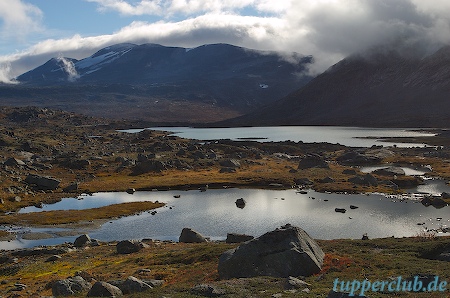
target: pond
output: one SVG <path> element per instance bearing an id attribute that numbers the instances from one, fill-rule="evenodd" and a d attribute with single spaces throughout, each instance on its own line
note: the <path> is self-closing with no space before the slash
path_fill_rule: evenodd
<path id="1" fill-rule="evenodd" d="M 310 190 L 303 194 L 293 189 L 285 190 L 268 190 L 229 188 L 227 189 L 209 189 L 205 193 L 197 190 L 181 191 L 159 191 L 137 192 L 132 195 L 125 193 L 99 193 L 79 198 L 69 198 L 52 205 L 45 205 L 43 209 L 28 207 L 20 212 L 38 212 L 43 210 L 68 209 L 85 209 L 123 202 L 138 201 L 158 201 L 168 203 L 165 207 L 159 208 L 154 216 L 147 211 L 141 214 L 108 221 L 99 228 L 89 232 L 90 237 L 103 241 L 150 238 L 164 240 L 177 240 L 183 227 L 189 227 L 214 240 L 223 240 L 229 232 L 243 233 L 257 236 L 287 223 L 300 226 L 316 239 L 359 238 L 366 233 L 372 238 L 413 236 L 418 234 L 425 229 L 434 229 L 450 225 L 449 207 L 438 209 L 431 207 L 424 207 L 419 201 L 399 199 L 378 194 L 338 194 L 320 193 Z M 41 229 L 37 232 L 43 232 L 53 235 L 52 239 L 26 240 L 19 235 L 17 240 L 9 242 L 0 242 L 0 248 L 5 249 L 62 243 L 66 241 L 73 241 L 76 237 L 63 237 L 59 231 Z M 442 181 L 429 181 L 423 190 L 440 191 L 449 191 L 449 187 Z M 235 200 L 243 197 L 247 205 L 241 209 L 236 207 Z M 336 212 L 335 208 L 346 208 L 346 213 Z M 358 209 L 351 209 L 349 205 L 356 205 Z M 29 232 L 37 230 L 26 228 Z"/>
<path id="2" fill-rule="evenodd" d="M 403 143 L 382 141 L 386 138 L 399 137 L 409 137 L 434 136 L 434 133 L 421 132 L 412 128 L 404 129 L 369 128 L 349 127 L 319 126 L 284 126 L 280 127 L 249 127 L 227 128 L 202 128 L 180 127 L 155 127 L 149 128 L 155 130 L 161 130 L 173 132 L 173 135 L 185 138 L 200 140 L 214 140 L 221 139 L 244 140 L 253 140 L 262 142 L 294 141 L 296 142 L 301 141 L 306 143 L 319 142 L 325 142 L 353 147 L 369 147 L 376 145 L 406 147 L 424 147 L 424 144 L 418 143 Z M 144 129 L 131 129 L 127 130 L 120 130 L 123 132 L 134 133 L 142 131 Z"/>

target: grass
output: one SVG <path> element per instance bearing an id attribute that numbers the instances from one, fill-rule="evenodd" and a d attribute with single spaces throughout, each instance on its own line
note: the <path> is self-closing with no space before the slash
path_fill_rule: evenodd
<path id="1" fill-rule="evenodd" d="M 116 218 L 120 216 L 126 216 L 161 207 L 165 205 L 164 203 L 144 202 L 127 202 L 129 203 L 115 204 L 103 207 L 81 210 L 61 210 L 14 214 L 0 216 L 0 224 L 12 224 L 35 225 L 47 225 L 68 224 L 82 222 Z"/>
<path id="2" fill-rule="evenodd" d="M 434 274 L 448 280 L 450 276 L 450 267 L 447 262 L 433 260 L 428 258 L 444 248 L 450 248 L 450 237 L 425 238 L 419 235 L 411 238 L 390 238 L 365 240 L 319 240 L 318 242 L 326 254 L 322 271 L 318 274 L 305 278 L 310 285 L 310 293 L 299 292 L 295 293 L 284 292 L 284 278 L 260 277 L 245 279 L 219 280 L 217 269 L 218 259 L 223 252 L 236 246 L 235 244 L 218 243 L 190 244 L 152 241 L 148 243 L 150 248 L 145 248 L 139 252 L 128 255 L 117 255 L 114 242 L 87 249 L 77 250 L 63 255 L 58 262 L 45 262 L 47 256 L 22 257 L 19 261 L 20 266 L 13 270 L 7 270 L 10 264 L 0 264 L 0 281 L 5 285 L 0 291 L 0 295 L 5 295 L 17 280 L 27 285 L 28 296 L 50 296 L 52 291 L 46 285 L 53 280 L 66 278 L 82 270 L 97 280 L 105 281 L 118 279 L 125 280 L 129 275 L 142 279 L 164 279 L 165 283 L 163 287 L 139 294 L 130 295 L 127 297 L 197 297 L 189 290 L 195 285 L 203 283 L 215 285 L 228 293 L 222 297 L 272 297 L 273 294 L 282 293 L 284 297 L 325 297 L 332 287 L 334 279 L 345 280 L 387 280 L 401 276 L 405 278 L 419 274 Z M 443 293 L 406 293 L 395 294 L 399 297 L 443 297 Z M 370 297 L 394 297 L 389 293 L 366 293 Z M 151 269 L 143 273 L 139 269 Z"/>

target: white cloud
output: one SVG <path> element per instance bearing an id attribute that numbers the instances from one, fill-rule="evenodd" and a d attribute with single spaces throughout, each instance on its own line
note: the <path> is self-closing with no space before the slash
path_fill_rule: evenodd
<path id="1" fill-rule="evenodd" d="M 144 0 L 135 5 L 131 4 L 126 1 L 120 0 L 85 0 L 85 1 L 97 3 L 99 6 L 99 10 L 104 11 L 108 10 L 117 11 L 121 14 L 126 15 L 160 15 L 162 11 L 160 10 L 162 9 L 160 0 Z"/>
<path id="2" fill-rule="evenodd" d="M 142 0 L 138 2 L 134 2 L 121 0 L 85 0 L 85 1 L 97 3 L 100 11 L 116 11 L 123 15 L 153 15 L 164 16 L 176 14 L 193 15 L 204 13 L 234 12 L 247 7 L 252 7 L 265 12 L 280 12 L 287 8 L 291 0 L 280 0 L 276 1 L 270 0 L 188 0 Z"/>
<path id="3" fill-rule="evenodd" d="M 42 11 L 32 5 L 20 0 L 1 0 L 0 3 L 0 35 L 2 39 L 9 38 L 18 39 L 22 41 L 31 33 L 43 30 L 42 29 L 41 21 L 42 17 Z"/>
<path id="4" fill-rule="evenodd" d="M 226 43 L 263 50 L 293 51 L 307 55 L 313 55 L 316 62 L 311 72 L 319 73 L 346 56 L 358 51 L 381 44 L 390 44 L 399 49 L 410 46 L 422 53 L 432 50 L 444 43 L 450 43 L 450 15 L 444 13 L 450 10 L 450 3 L 446 0 L 425 1 L 417 0 L 242 0 L 175 0 L 171 1 L 155 0 L 140 1 L 96 0 L 84 0 L 98 3 L 104 9 L 113 9 L 123 14 L 175 13 L 190 16 L 182 21 L 173 21 L 166 19 L 154 23 L 134 22 L 114 33 L 100 36 L 83 37 L 78 35 L 61 40 L 46 40 L 35 45 L 21 53 L 0 57 L 0 64 L 10 63 L 11 69 L 7 77 L 16 76 L 62 53 L 67 57 L 82 59 L 103 47 L 120 42 L 143 43 L 157 43 L 170 46 L 193 47 L 208 43 Z M 241 16 L 239 10 L 244 8 L 259 11 L 260 15 L 250 16 Z M 271 17 L 265 17 L 266 12 Z"/>

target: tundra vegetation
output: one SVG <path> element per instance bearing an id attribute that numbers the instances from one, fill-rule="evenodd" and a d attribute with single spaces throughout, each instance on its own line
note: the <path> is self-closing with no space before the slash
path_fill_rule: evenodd
<path id="1" fill-rule="evenodd" d="M 420 178 L 401 175 L 370 175 L 360 172 L 360 166 L 378 164 L 391 164 L 432 168 L 426 176 L 450 179 L 450 143 L 445 131 L 438 131 L 438 136 L 419 140 L 433 146 L 422 148 L 349 148 L 336 144 L 321 143 L 236 141 L 224 140 L 202 142 L 170 136 L 167 132 L 146 130 L 133 134 L 118 131 L 125 128 L 146 127 L 145 123 L 120 121 L 116 122 L 59 111 L 28 107 L 22 108 L 2 107 L 0 113 L 0 224 L 45 225 L 67 224 L 72 225 L 105 220 L 138 213 L 160 207 L 163 203 L 154 202 L 115 205 L 77 212 L 51 211 L 45 212 L 45 216 L 15 213 L 22 207 L 56 202 L 62 198 L 102 191 L 107 192 L 178 189 L 194 189 L 206 187 L 297 188 L 309 187 L 319 191 L 361 193 L 371 192 L 400 193 L 422 182 Z M 216 243 L 175 243 L 148 240 L 143 250 L 127 255 L 117 254 L 114 242 L 74 249 L 68 243 L 60 257 L 48 262 L 49 256 L 44 254 L 16 255 L 12 252 L 3 251 L 0 261 L 0 295 L 7 297 L 17 294 L 26 297 L 50 296 L 53 281 L 82 273 L 100 281 L 107 281 L 135 276 L 144 279 L 165 280 L 164 284 L 151 290 L 151 297 L 196 297 L 193 287 L 199 284 L 210 284 L 223 290 L 225 297 L 272 297 L 281 293 L 284 297 L 323 296 L 328 293 L 335 278 L 342 280 L 364 279 L 381 280 L 393 277 L 432 274 L 444 277 L 450 276 L 448 262 L 435 259 L 438 252 L 449 251 L 450 238 L 425 233 L 412 238 L 395 238 L 364 240 L 341 240 L 317 241 L 325 253 L 324 263 L 320 272 L 304 279 L 309 284 L 308 291 L 286 289 L 284 278 L 265 277 L 219 280 L 217 266 L 220 255 L 238 244 Z M 442 293 L 403 293 L 404 297 L 441 297 Z M 0 230 L 0 236 L 7 240 L 15 236 Z M 389 294 L 373 293 L 369 297 L 389 297 Z M 129 295 L 131 297 L 149 297 L 149 293 Z M 450 196 L 443 195 L 440 199 L 448 203 Z M 18 289 L 17 283 L 27 287 Z"/>

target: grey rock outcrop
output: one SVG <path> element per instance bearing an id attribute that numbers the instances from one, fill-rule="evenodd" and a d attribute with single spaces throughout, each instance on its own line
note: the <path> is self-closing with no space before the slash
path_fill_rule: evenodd
<path id="1" fill-rule="evenodd" d="M 371 186 L 377 186 L 378 184 L 378 182 L 376 178 L 370 174 L 367 174 L 363 176 L 356 176 L 348 179 L 348 181 L 354 184 L 360 185 Z"/>
<path id="2" fill-rule="evenodd" d="M 25 182 L 31 185 L 35 185 L 39 190 L 56 190 L 58 187 L 61 181 L 54 178 L 42 176 L 34 174 L 30 174 L 26 177 Z"/>
<path id="3" fill-rule="evenodd" d="M 324 253 L 315 241 L 302 229 L 288 224 L 245 243 L 234 249 L 228 251 L 222 254 L 219 260 L 218 272 L 221 279 L 261 276 L 288 277 L 289 276 L 309 276 L 319 272 L 323 263 Z"/>
<path id="4" fill-rule="evenodd" d="M 196 243 L 207 242 L 207 239 L 204 237 L 199 233 L 195 231 L 190 228 L 183 228 L 183 229 L 179 238 L 179 242 L 190 243 Z"/>
<path id="5" fill-rule="evenodd" d="M 345 153 L 337 158 L 336 160 L 341 164 L 350 166 L 357 165 L 355 166 L 370 165 L 375 164 L 381 162 L 381 158 L 380 158 L 376 156 L 363 154 L 359 152 L 355 151 L 351 151 L 346 153 Z"/>
<path id="6" fill-rule="evenodd" d="M 61 280 L 59 280 L 53 283 L 52 288 L 52 295 L 57 297 L 60 296 L 71 296 L 81 292 L 87 291 L 89 290 L 91 286 L 89 282 L 85 281 L 81 276 L 74 276 L 76 277 L 71 277 L 67 279 Z"/>
<path id="7" fill-rule="evenodd" d="M 400 167 L 399 167 L 391 166 L 393 167 L 389 167 L 376 170 L 371 173 L 374 174 L 384 176 L 403 176 L 405 175 L 405 171 Z"/>
<path id="8" fill-rule="evenodd" d="M 105 282 L 97 281 L 92 287 L 89 291 L 87 295 L 87 297 L 121 297 L 123 296 L 123 292 L 117 287 Z"/>
<path id="9" fill-rule="evenodd" d="M 314 168 L 323 168 L 328 169 L 329 167 L 328 163 L 319 155 L 315 154 L 309 154 L 302 158 L 299 162 L 298 166 L 298 170 Z"/>

